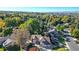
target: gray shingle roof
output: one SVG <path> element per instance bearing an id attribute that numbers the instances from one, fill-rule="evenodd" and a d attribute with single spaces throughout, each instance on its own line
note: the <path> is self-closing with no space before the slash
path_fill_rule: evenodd
<path id="1" fill-rule="evenodd" d="M 0 45 L 8 38 L 5 37 L 0 37 Z"/>

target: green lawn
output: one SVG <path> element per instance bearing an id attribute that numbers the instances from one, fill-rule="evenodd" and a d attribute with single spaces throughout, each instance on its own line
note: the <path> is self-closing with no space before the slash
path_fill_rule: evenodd
<path id="1" fill-rule="evenodd" d="M 59 47 L 55 48 L 52 50 L 59 51 L 70 51 L 68 49 L 62 48 L 57 48 Z"/>
<path id="2" fill-rule="evenodd" d="M 64 48 L 61 48 L 57 49 L 57 51 L 67 51 L 69 50 Z"/>
<path id="3" fill-rule="evenodd" d="M 2 48 L 0 48 L 0 51 L 4 51 L 4 49 Z"/>

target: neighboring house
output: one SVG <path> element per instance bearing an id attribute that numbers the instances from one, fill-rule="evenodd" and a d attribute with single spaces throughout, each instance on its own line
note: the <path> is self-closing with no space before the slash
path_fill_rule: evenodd
<path id="1" fill-rule="evenodd" d="M 6 47 L 14 44 L 14 41 L 8 38 L 3 44 L 3 47 Z"/>
<path id="2" fill-rule="evenodd" d="M 2 47 L 4 42 L 5 42 L 7 38 L 5 37 L 0 37 L 0 47 Z"/>
<path id="3" fill-rule="evenodd" d="M 49 30 L 48 33 L 49 37 L 52 37 L 52 39 L 57 38 L 59 38 L 59 34 L 54 28 L 53 30 Z"/>
<path id="4" fill-rule="evenodd" d="M 71 33 L 70 35 L 69 30 L 64 29 L 66 30 L 62 31 L 62 34 L 65 36 L 63 37 L 71 36 Z"/>
<path id="5" fill-rule="evenodd" d="M 57 30 L 53 29 L 52 29 L 48 31 L 48 35 L 50 38 L 52 44 L 56 46 L 57 44 L 58 46 L 60 42 L 59 41 L 60 34 Z"/>
<path id="6" fill-rule="evenodd" d="M 28 19 L 28 17 L 23 17 L 22 21 L 27 21 Z"/>
<path id="7" fill-rule="evenodd" d="M 35 44 L 39 45 L 40 44 L 40 40 L 39 42 L 41 35 L 32 35 L 32 43 Z"/>
<path id="8" fill-rule="evenodd" d="M 41 35 L 32 35 L 32 38 L 36 36 L 39 38 L 39 42 L 41 43 L 38 46 L 37 43 L 35 42 L 36 40 L 32 41 L 32 43 L 35 43 L 35 46 L 36 46 L 41 49 L 45 48 L 44 49 L 51 49 L 52 48 L 52 45 L 49 38 L 46 38 L 46 40 L 45 39 L 43 39 L 43 37 Z M 39 46 L 39 47 L 38 47 Z"/>
<path id="9" fill-rule="evenodd" d="M 44 47 L 42 48 L 51 49 L 53 47 L 51 43 L 49 38 L 45 37 L 47 38 L 43 37 L 45 38 L 41 37 L 40 40 L 40 46 Z"/>
<path id="10" fill-rule="evenodd" d="M 60 39 L 58 39 L 60 35 L 59 34 L 55 29 L 54 27 L 53 29 L 48 31 L 48 33 L 49 37 L 51 36 L 51 38 L 46 38 L 48 37 L 45 38 L 47 39 L 42 39 L 44 38 L 40 35 L 33 35 L 31 36 L 32 38 L 36 36 L 39 38 L 40 45 L 41 49 L 46 49 L 47 50 L 51 49 L 57 44 L 59 44 L 58 40 Z M 37 40 L 35 40 L 31 42 L 33 43 L 37 44 L 34 42 Z M 54 43 L 53 45 L 51 42 L 51 41 Z M 51 39 L 51 40 L 50 41 L 50 39 Z"/>
<path id="11" fill-rule="evenodd" d="M 32 43 L 35 43 L 36 45 L 36 41 L 39 41 L 41 36 L 41 35 L 32 35 L 31 38 Z M 37 38 L 34 37 L 36 36 Z"/>

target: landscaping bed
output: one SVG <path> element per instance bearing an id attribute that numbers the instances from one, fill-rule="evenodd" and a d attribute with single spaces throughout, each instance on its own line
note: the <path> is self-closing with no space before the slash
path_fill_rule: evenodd
<path id="1" fill-rule="evenodd" d="M 0 48 L 0 51 L 4 51 L 4 49 L 2 48 Z"/>
<path id="2" fill-rule="evenodd" d="M 62 48 L 58 47 L 57 48 L 53 48 L 53 50 L 58 51 L 70 51 L 66 48 Z"/>

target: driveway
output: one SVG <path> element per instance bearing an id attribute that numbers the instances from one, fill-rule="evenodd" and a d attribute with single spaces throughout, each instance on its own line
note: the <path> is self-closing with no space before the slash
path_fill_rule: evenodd
<path id="1" fill-rule="evenodd" d="M 79 47 L 78 46 L 74 40 L 74 38 L 72 37 L 68 37 L 70 40 L 70 42 L 66 42 L 67 46 L 68 46 L 70 51 L 79 51 Z"/>
<path id="2" fill-rule="evenodd" d="M 79 47 L 74 40 L 76 38 L 72 37 L 71 36 L 69 32 L 67 33 L 62 32 L 64 33 L 62 34 L 65 34 L 65 37 L 63 38 L 67 39 L 68 38 L 70 42 L 66 41 L 66 44 L 70 51 L 79 51 Z"/>

